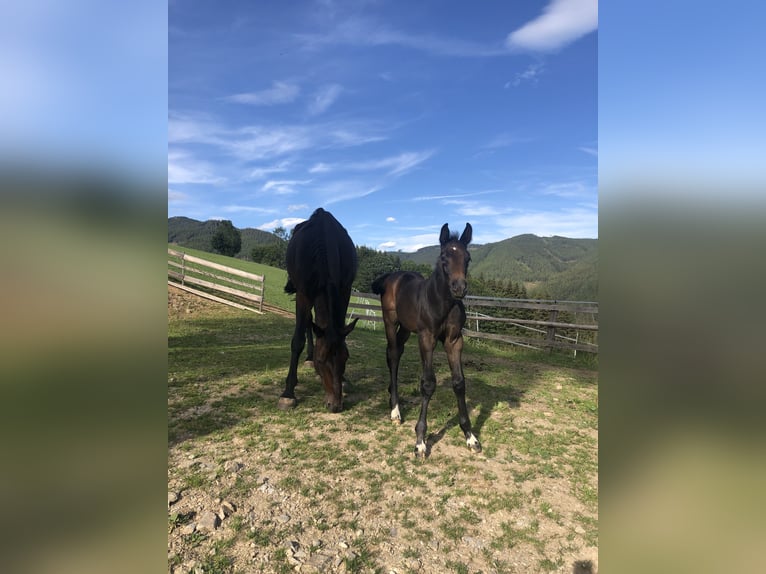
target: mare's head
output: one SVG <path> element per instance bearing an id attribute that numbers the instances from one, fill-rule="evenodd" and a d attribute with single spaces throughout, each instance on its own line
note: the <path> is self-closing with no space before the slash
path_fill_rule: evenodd
<path id="1" fill-rule="evenodd" d="M 338 332 L 333 332 L 329 329 L 323 329 L 312 322 L 312 328 L 315 335 L 314 358 L 315 369 L 322 381 L 325 391 L 325 404 L 329 411 L 335 413 L 339 412 L 343 409 L 342 398 L 342 381 L 349 354 L 345 339 L 348 334 L 354 329 L 358 319 L 354 319 L 349 325 L 345 326 Z"/>
<path id="2" fill-rule="evenodd" d="M 467 269 L 471 258 L 467 249 L 472 237 L 472 227 L 468 222 L 462 234 L 458 239 L 457 235 L 451 235 L 446 222 L 441 229 L 440 238 L 441 253 L 437 264 L 442 270 L 448 281 L 450 292 L 454 298 L 461 299 L 467 294 Z"/>

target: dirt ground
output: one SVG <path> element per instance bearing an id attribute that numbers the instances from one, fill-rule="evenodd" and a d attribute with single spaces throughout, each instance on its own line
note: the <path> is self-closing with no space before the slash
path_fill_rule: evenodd
<path id="1" fill-rule="evenodd" d="M 389 471 L 386 460 L 371 449 L 358 452 L 354 475 L 299 477 L 305 482 L 322 480 L 330 489 L 324 495 L 306 496 L 288 486 L 294 478 L 284 460 L 290 453 L 277 450 L 264 459 L 263 453 L 249 448 L 245 438 L 235 435 L 224 443 L 203 437 L 196 438 L 193 447 L 182 442 L 168 447 L 168 571 L 172 573 L 225 572 L 417 572 L 425 574 L 491 572 L 549 572 L 596 574 L 599 550 L 580 524 L 570 517 L 588 514 L 564 477 L 542 478 L 521 482 L 508 481 L 509 463 L 487 457 L 470 458 L 468 450 L 442 440 L 428 462 L 435 494 L 416 498 L 420 507 L 415 513 L 404 509 L 414 501 L 405 484 L 379 484 L 381 504 L 364 506 L 362 494 L 369 486 L 348 476 L 369 476 Z M 219 304 L 169 286 L 168 319 L 189 318 L 223 307 Z M 470 489 L 491 493 L 486 505 L 515 497 L 539 499 L 539 504 L 495 509 L 485 515 L 475 512 Z M 380 431 L 372 430 L 368 438 L 340 429 L 332 435 L 335 443 L 345 445 L 360 439 L 379 440 Z M 521 533 L 512 547 L 499 549 L 494 542 L 510 532 Z M 403 425 L 386 427 L 385 432 L 412 437 L 412 420 Z M 454 516 L 456 527 L 467 521 L 471 528 L 453 533 L 445 524 L 445 517 Z M 558 563 L 540 566 L 541 544 L 548 556 L 560 556 Z M 466 489 L 465 497 L 439 495 L 458 484 Z M 536 514 L 549 507 L 556 516 L 546 520 Z M 234 487 L 246 479 L 254 486 L 243 492 Z M 200 477 L 201 487 L 190 486 L 190 474 Z M 341 495 L 344 503 L 340 512 L 333 493 Z M 411 534 L 420 531 L 434 534 L 417 538 Z M 535 524 L 534 536 L 523 536 Z M 408 527 L 390 519 L 397 515 Z M 450 475 L 446 480 L 442 471 L 448 466 Z M 221 497 L 222 492 L 241 493 Z"/>

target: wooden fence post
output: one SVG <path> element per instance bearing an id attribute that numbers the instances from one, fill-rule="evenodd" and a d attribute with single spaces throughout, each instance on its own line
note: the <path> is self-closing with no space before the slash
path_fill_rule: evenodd
<path id="1" fill-rule="evenodd" d="M 556 326 L 548 326 L 547 329 L 547 341 L 549 349 L 549 353 L 552 353 L 553 347 L 553 343 L 555 340 L 555 336 Z M 558 313 L 558 309 L 552 309 L 549 314 L 549 321 L 553 322 L 557 321 Z"/>

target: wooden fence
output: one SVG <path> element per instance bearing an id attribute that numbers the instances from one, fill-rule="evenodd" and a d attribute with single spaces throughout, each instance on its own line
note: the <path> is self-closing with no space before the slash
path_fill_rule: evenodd
<path id="1" fill-rule="evenodd" d="M 598 303 L 499 298 L 468 296 L 463 301 L 466 307 L 467 321 L 463 332 L 466 336 L 504 341 L 511 344 L 532 348 L 564 349 L 597 353 L 598 316 Z M 347 320 L 357 318 L 361 321 L 369 321 L 373 330 L 382 319 L 378 295 L 367 293 L 352 293 Z"/>
<path id="2" fill-rule="evenodd" d="M 168 248 L 168 283 L 201 296 L 238 308 L 262 313 L 265 277 L 219 264 L 178 251 Z M 188 284 L 203 288 L 202 290 L 191 287 Z M 215 291 L 221 295 L 212 294 L 211 290 Z"/>

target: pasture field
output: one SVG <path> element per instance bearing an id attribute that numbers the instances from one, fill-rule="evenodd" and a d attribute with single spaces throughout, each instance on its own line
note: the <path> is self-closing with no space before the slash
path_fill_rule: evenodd
<path id="1" fill-rule="evenodd" d="M 469 452 L 457 422 L 457 409 L 445 354 L 439 345 L 434 358 L 438 385 L 427 415 L 431 457 L 421 461 L 414 458 L 415 424 L 419 410 L 419 356 L 415 335 L 407 343 L 400 368 L 400 395 L 405 423 L 395 426 L 389 419 L 384 331 L 357 327 L 347 338 L 350 353 L 343 413 L 329 414 L 323 406 L 323 390 L 312 366 L 299 367 L 298 408 L 284 413 L 276 407 L 287 373 L 293 320 L 273 314 L 259 315 L 207 301 L 169 286 L 168 313 L 168 572 L 270 572 L 490 573 L 597 572 L 598 552 L 598 377 L 594 358 L 584 353 L 576 357 L 516 350 L 501 343 L 466 339 L 463 357 L 471 421 L 484 449 L 479 455 Z"/>

